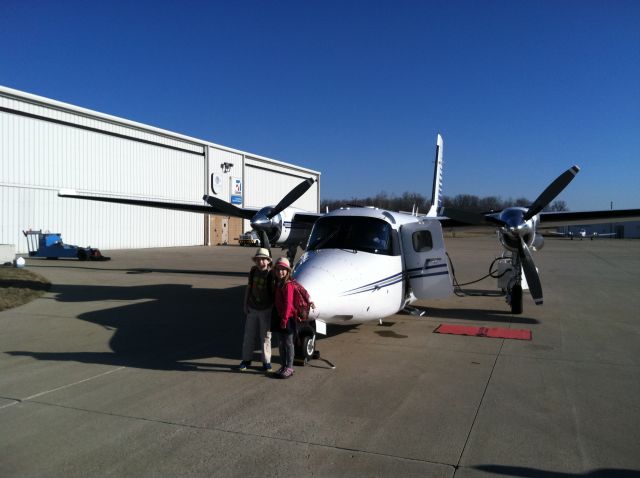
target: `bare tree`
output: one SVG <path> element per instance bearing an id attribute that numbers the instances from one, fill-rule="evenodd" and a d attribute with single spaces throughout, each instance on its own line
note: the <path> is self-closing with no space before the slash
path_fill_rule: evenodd
<path id="1" fill-rule="evenodd" d="M 546 211 L 555 212 L 559 212 L 568 211 L 569 210 L 565 201 L 561 200 L 556 200 L 549 205 L 543 210 Z"/>
<path id="2" fill-rule="evenodd" d="M 360 199 L 353 198 L 349 200 L 321 200 L 321 210 L 325 211 L 327 207 L 331 210 L 347 205 L 371 206 L 396 211 L 412 211 L 415 206 L 422 212 L 426 213 L 430 207 L 429 199 L 416 192 L 405 192 L 400 196 L 390 195 L 383 191 L 374 196 Z M 470 211 L 481 212 L 499 211 L 510 206 L 530 207 L 531 203 L 529 199 L 521 197 L 516 199 L 510 198 L 504 200 L 498 196 L 489 196 L 481 198 L 474 195 L 460 194 L 453 197 L 443 196 L 443 204 L 448 207 Z M 565 201 L 557 200 L 545 208 L 545 211 L 551 211 L 556 212 L 569 210 Z"/>

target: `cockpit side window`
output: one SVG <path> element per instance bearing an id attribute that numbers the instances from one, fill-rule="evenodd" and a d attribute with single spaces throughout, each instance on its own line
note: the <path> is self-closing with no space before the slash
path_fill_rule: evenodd
<path id="1" fill-rule="evenodd" d="M 433 241 L 432 236 L 430 231 L 426 230 L 421 230 L 413 233 L 412 238 L 412 242 L 414 251 L 419 252 L 424 252 L 432 250 L 433 246 Z"/>
<path id="2" fill-rule="evenodd" d="M 322 217 L 315 223 L 309 239 L 307 250 L 328 249 L 340 249 L 360 251 L 377 254 L 393 255 L 392 227 L 384 220 L 368 217 L 346 216 Z"/>

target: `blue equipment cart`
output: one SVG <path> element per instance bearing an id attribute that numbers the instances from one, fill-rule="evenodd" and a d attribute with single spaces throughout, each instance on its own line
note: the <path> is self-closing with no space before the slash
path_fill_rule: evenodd
<path id="1" fill-rule="evenodd" d="M 29 255 L 31 257 L 40 257 L 49 259 L 68 258 L 78 259 L 82 261 L 87 260 L 92 260 L 101 261 L 110 260 L 110 258 L 102 255 L 99 249 L 88 247 L 85 248 L 73 245 L 64 244 L 60 233 L 55 233 L 43 232 L 39 230 L 22 231 L 27 240 Z"/>

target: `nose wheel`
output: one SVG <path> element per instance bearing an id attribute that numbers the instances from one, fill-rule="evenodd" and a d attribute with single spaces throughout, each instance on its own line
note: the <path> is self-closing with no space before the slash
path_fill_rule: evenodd
<path id="1" fill-rule="evenodd" d="M 335 365 L 325 358 L 320 358 L 320 352 L 316 348 L 316 335 L 315 330 L 306 322 L 298 331 L 295 347 L 295 361 L 297 365 L 304 366 L 309 365 L 315 367 L 319 366 L 308 364 L 312 360 L 320 360 L 326 363 L 330 369 L 335 369 Z M 318 367 L 321 368 L 328 368 L 326 367 Z"/>
<path id="2" fill-rule="evenodd" d="M 319 355 L 315 349 L 315 335 L 311 336 L 307 336 L 303 338 L 302 345 L 302 354 L 305 362 L 313 358 L 316 353 Z"/>
<path id="3" fill-rule="evenodd" d="M 295 349 L 295 358 L 302 366 L 306 365 L 308 361 L 319 357 L 319 353 L 315 348 L 316 335 L 314 330 L 308 324 L 304 323 L 298 331 Z"/>
<path id="4" fill-rule="evenodd" d="M 310 360 L 314 359 L 318 359 L 320 356 L 320 352 L 315 349 L 315 339 L 316 337 L 314 333 L 313 335 L 307 335 L 300 337 L 299 343 L 300 344 L 296 346 L 295 355 L 296 362 L 300 365 L 304 366 L 307 365 Z"/>
<path id="5" fill-rule="evenodd" d="M 520 283 L 516 283 L 508 292 L 507 297 L 507 302 L 511 305 L 511 314 L 520 314 L 523 312 L 522 293 L 523 295 L 522 287 Z"/>

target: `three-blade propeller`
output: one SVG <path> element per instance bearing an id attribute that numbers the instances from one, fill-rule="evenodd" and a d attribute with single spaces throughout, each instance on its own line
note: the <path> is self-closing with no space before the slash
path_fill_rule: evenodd
<path id="1" fill-rule="evenodd" d="M 535 224 L 530 220 L 539 213 L 559 195 L 573 179 L 579 171 L 579 167 L 574 165 L 555 179 L 526 210 L 521 208 L 506 208 L 498 214 L 493 213 L 485 214 L 444 207 L 441 214 L 462 223 L 479 226 L 498 226 L 506 242 L 513 244 L 514 250 L 517 254 L 518 261 L 521 265 L 534 302 L 539 306 L 544 301 L 540 279 L 529 248 L 526 239 L 532 240 L 535 234 Z"/>
<path id="2" fill-rule="evenodd" d="M 233 205 L 216 197 L 206 195 L 202 198 L 218 213 L 250 220 L 251 226 L 257 232 L 262 246 L 270 250 L 271 246 L 269 238 L 270 234 L 280 227 L 271 220 L 297 200 L 314 184 L 314 178 L 308 178 L 294 188 L 280 200 L 276 206 L 272 207 L 265 207 L 256 212 L 255 210 L 242 208 Z"/>

